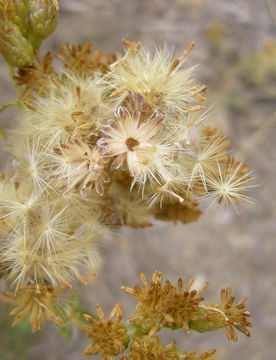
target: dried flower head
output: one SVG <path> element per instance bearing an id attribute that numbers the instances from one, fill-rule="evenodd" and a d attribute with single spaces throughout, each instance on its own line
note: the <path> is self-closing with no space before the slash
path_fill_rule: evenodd
<path id="1" fill-rule="evenodd" d="M 14 78 L 19 86 L 23 86 L 24 90 L 21 96 L 21 100 L 25 100 L 33 94 L 38 97 L 44 94 L 47 90 L 49 86 L 49 82 L 54 78 L 55 80 L 55 72 L 52 66 L 52 57 L 49 51 L 44 57 L 42 63 L 33 63 L 28 65 L 24 67 L 20 67 L 17 74 Z"/>
<path id="2" fill-rule="evenodd" d="M 149 360 L 147 359 L 156 360 L 168 360 L 175 359 L 179 360 L 183 358 L 178 352 L 178 351 L 174 349 L 175 345 L 173 342 L 165 346 L 162 345 L 160 337 L 148 336 L 146 338 L 142 339 L 138 337 L 134 336 L 133 338 L 134 340 L 131 346 L 130 351 L 128 355 L 130 359 L 135 360 Z"/>
<path id="3" fill-rule="evenodd" d="M 135 322 L 136 327 L 138 327 L 143 334 L 148 334 L 151 329 L 157 324 L 163 324 L 168 322 L 173 323 L 173 318 L 166 313 L 167 307 L 167 296 L 170 290 L 170 284 L 166 283 L 166 285 L 162 288 L 162 276 L 161 272 L 155 271 L 152 276 L 152 280 L 149 285 L 144 274 L 140 272 L 140 278 L 144 286 L 144 289 L 139 285 L 137 285 L 132 289 L 128 287 L 121 287 L 124 291 L 134 296 L 138 301 L 136 308 L 135 313 L 129 320 L 131 322 Z"/>
<path id="4" fill-rule="evenodd" d="M 101 130 L 107 137 L 100 139 L 99 144 L 104 147 L 107 156 L 116 157 L 111 166 L 112 171 L 121 167 L 129 170 L 131 176 L 144 184 L 148 179 L 165 176 L 166 170 L 159 151 L 168 153 L 168 148 L 161 148 L 153 142 L 153 138 L 158 132 L 164 120 L 164 115 L 156 111 L 144 122 L 140 122 L 140 112 L 136 111 L 132 114 L 124 107 L 120 106 L 116 111 L 117 122 L 111 122 Z"/>
<path id="5" fill-rule="evenodd" d="M 108 65 L 105 61 L 104 57 L 100 49 L 92 52 L 93 45 L 88 39 L 84 45 L 78 45 L 78 46 L 68 43 L 61 46 L 61 54 L 54 54 L 58 59 L 64 63 L 64 67 L 70 72 L 76 75 L 85 76 L 92 76 L 97 69 L 105 73 L 108 69 Z"/>
<path id="6" fill-rule="evenodd" d="M 57 302 L 58 295 L 57 294 L 57 289 L 53 290 L 55 289 L 50 285 L 42 284 L 36 284 L 32 285 L 28 285 L 20 288 L 18 292 L 15 294 L 5 291 L 4 294 L 9 297 L 12 298 L 17 307 L 10 312 L 10 316 L 16 316 L 12 326 L 16 326 L 24 317 L 27 317 L 30 324 L 33 332 L 40 330 L 44 321 L 50 321 L 54 323 L 60 327 L 64 326 L 64 321 L 58 314 L 56 309 L 58 305 Z"/>
<path id="7" fill-rule="evenodd" d="M 83 138 L 80 139 L 71 139 L 66 143 L 54 148 L 55 155 L 54 160 L 56 163 L 52 177 L 61 180 L 65 180 L 65 183 L 62 185 L 61 190 L 66 192 L 76 188 L 80 189 L 81 196 L 87 199 L 89 196 L 94 186 L 97 193 L 102 196 L 104 193 L 104 188 L 103 184 L 110 181 L 109 175 L 106 171 L 106 167 L 109 160 L 103 157 L 101 148 L 92 145 Z"/>
<path id="8" fill-rule="evenodd" d="M 199 308 L 199 304 L 205 299 L 200 295 L 204 292 L 208 285 L 208 283 L 205 283 L 200 290 L 191 290 L 193 284 L 196 278 L 191 278 L 187 283 L 185 288 L 183 288 L 183 282 L 181 278 L 178 281 L 178 291 L 176 287 L 177 286 L 173 286 L 169 294 L 167 309 L 168 314 L 173 318 L 173 322 L 172 327 L 183 327 L 188 334 L 190 332 L 188 324 L 189 320 L 198 320 L 199 318 L 195 314 Z"/>
<path id="9" fill-rule="evenodd" d="M 155 326 L 164 326 L 173 328 L 173 329 L 182 327 L 189 333 L 189 320 L 198 320 L 198 316 L 195 315 L 199 308 L 199 304 L 205 299 L 201 295 L 208 285 L 208 282 L 198 291 L 194 290 L 190 291 L 195 279 L 191 277 L 184 290 L 182 278 L 178 280 L 178 289 L 167 280 L 163 288 L 162 285 L 162 273 L 155 271 L 152 276 L 152 280 L 149 285 L 143 273 L 139 274 L 144 286 L 143 290 L 138 284 L 133 289 L 126 287 L 122 287 L 124 291 L 134 296 L 138 301 L 135 313 L 128 321 L 135 322 L 136 327 L 143 333 L 147 333 Z"/>
<path id="10" fill-rule="evenodd" d="M 84 319 L 88 321 L 92 326 L 92 328 L 88 327 L 85 327 L 81 330 L 86 333 L 87 333 L 92 342 L 85 350 L 83 354 L 85 355 L 92 355 L 101 354 L 101 358 L 104 360 L 112 360 L 114 355 L 116 356 L 124 352 L 128 344 L 129 340 L 126 327 L 121 323 L 122 317 L 122 312 L 123 308 L 121 304 L 117 303 L 114 307 L 106 321 L 104 314 L 101 307 L 97 305 L 96 310 L 99 318 L 98 320 L 91 316 L 87 314 L 83 315 Z"/>
<path id="11" fill-rule="evenodd" d="M 250 338 L 250 333 L 247 327 L 252 327 L 253 325 L 247 318 L 251 316 L 250 312 L 244 310 L 245 308 L 245 302 L 247 299 L 247 297 L 242 297 L 235 305 L 235 296 L 231 296 L 231 287 L 227 287 L 226 290 L 224 287 L 221 291 L 221 298 L 222 304 L 215 307 L 223 312 L 224 316 L 219 314 L 219 313 L 215 315 L 216 318 L 215 323 L 221 322 L 225 328 L 227 338 L 231 341 L 237 342 L 238 340 L 235 330 L 236 329 L 243 333 Z M 215 314 L 211 312 L 207 312 L 206 317 L 206 321 L 212 321 L 214 315 Z"/>
<path id="12" fill-rule="evenodd" d="M 243 333 L 248 337 L 250 337 L 249 327 L 253 327 L 252 323 L 248 321 L 248 317 L 252 316 L 249 312 L 245 310 L 245 302 L 248 297 L 242 297 L 235 305 L 235 296 L 231 296 L 231 287 L 221 289 L 221 298 L 222 304 L 214 304 L 200 305 L 200 309 L 202 309 L 204 314 L 201 314 L 201 321 L 194 321 L 189 324 L 191 328 L 201 332 L 216 330 L 220 328 L 225 328 L 226 335 L 229 341 L 237 342 L 238 338 L 235 329 Z"/>

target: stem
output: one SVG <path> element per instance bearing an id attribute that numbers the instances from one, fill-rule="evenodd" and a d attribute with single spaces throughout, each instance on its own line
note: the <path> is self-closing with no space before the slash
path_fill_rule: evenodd
<path id="1" fill-rule="evenodd" d="M 7 108 L 11 106 L 17 106 L 18 108 L 22 108 L 22 104 L 20 100 L 18 100 L 14 102 L 10 102 L 5 104 L 0 107 L 0 113 L 4 111 Z M 0 128 L 0 134 L 6 142 L 7 139 L 7 136 L 3 128 L 1 126 Z"/>
<path id="2" fill-rule="evenodd" d="M 19 104 L 19 102 L 17 101 L 13 102 L 10 102 L 5 104 L 0 107 L 0 112 L 4 111 L 5 109 L 11 106 L 18 106 Z"/>

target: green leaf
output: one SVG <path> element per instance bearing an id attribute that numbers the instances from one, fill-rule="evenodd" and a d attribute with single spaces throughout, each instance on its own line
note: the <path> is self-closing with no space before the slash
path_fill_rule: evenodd
<path id="1" fill-rule="evenodd" d="M 8 315 L 9 309 L 6 305 L 0 307 L 0 360 L 12 360 L 16 359 L 25 360 L 29 359 L 29 350 L 31 346 L 32 341 L 37 336 L 32 333 L 29 323 L 24 319 L 16 326 L 14 327 L 11 326 L 12 320 Z"/>
<path id="2" fill-rule="evenodd" d="M 68 340 L 68 341 L 71 340 L 73 331 L 72 323 L 70 319 L 67 318 L 65 321 L 65 325 L 60 330 L 60 334 Z"/>
<path id="3" fill-rule="evenodd" d="M 81 328 L 86 325 L 87 325 L 87 322 L 83 319 L 82 315 L 85 313 L 88 314 L 94 318 L 98 320 L 98 319 L 97 315 L 93 314 L 88 311 L 87 311 L 80 305 L 78 293 L 74 290 L 72 290 L 68 304 L 68 309 L 66 310 L 59 308 L 56 309 L 58 313 L 62 318 L 63 319 L 65 324 L 60 330 L 60 334 L 66 338 L 69 341 L 72 337 L 73 329 L 73 325 L 77 326 L 77 327 Z"/>

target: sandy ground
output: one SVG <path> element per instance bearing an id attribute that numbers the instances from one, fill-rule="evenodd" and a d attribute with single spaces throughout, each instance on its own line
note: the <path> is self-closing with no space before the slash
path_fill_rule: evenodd
<path id="1" fill-rule="evenodd" d="M 276 54 L 272 57 L 268 54 L 266 60 L 259 60 L 248 76 L 247 71 L 255 60 L 255 53 L 263 50 L 268 41 L 275 41 L 276 29 L 276 3 L 272 0 L 124 0 L 64 0 L 61 5 L 61 19 L 55 35 L 48 39 L 44 47 L 57 51 L 59 44 L 66 41 L 80 43 L 88 39 L 108 53 L 121 48 L 121 39 L 140 40 L 146 45 L 151 47 L 165 42 L 179 54 L 192 40 L 196 42 L 196 49 L 190 55 L 186 65 L 200 64 L 198 79 L 207 84 L 209 89 L 209 104 L 216 102 L 209 122 L 220 127 L 231 141 L 236 154 L 253 168 L 258 186 L 253 190 L 252 195 L 256 200 L 256 205 L 242 204 L 239 208 L 239 215 L 231 208 L 203 205 L 204 213 L 198 222 L 190 225 L 156 223 L 155 227 L 142 230 L 123 229 L 121 238 L 112 242 L 104 241 L 100 246 L 103 261 L 96 280 L 81 290 L 81 302 L 88 309 L 93 310 L 96 304 L 101 304 L 107 313 L 117 301 L 124 303 L 126 317 L 130 314 L 135 302 L 120 289 L 121 284 L 131 286 L 138 282 L 140 270 L 149 277 L 155 269 L 161 270 L 166 278 L 175 281 L 181 276 L 184 280 L 194 276 L 201 281 L 207 280 L 211 283 L 205 297 L 214 303 L 218 299 L 220 287 L 231 284 L 234 292 L 238 297 L 249 295 L 248 308 L 252 313 L 253 328 L 251 340 L 240 334 L 238 344 L 229 344 L 222 330 L 211 334 L 186 334 L 181 330 L 168 334 L 167 340 L 175 339 L 179 347 L 188 351 L 196 348 L 202 351 L 217 347 L 219 360 L 272 360 L 276 355 L 275 335 L 276 325 L 275 306 L 276 298 L 275 257 L 276 253 L 275 228 L 276 199 L 275 195 L 276 125 L 276 75 L 265 71 L 265 66 L 276 66 Z M 33 340 L 27 360 L 76 360 L 82 358 L 82 352 L 89 342 L 85 335 L 75 329 L 71 343 L 59 337 L 58 330 L 48 324 Z M 6 67 L 2 62 L 0 66 L 0 98 L 2 103 L 13 99 L 13 92 Z M 0 115 L 1 124 L 7 127 L 11 126 L 14 111 L 9 110 Z M 7 359 L 1 345 L 0 338 L 0 359 Z M 252 81 L 258 72 L 262 73 L 259 81 Z M 21 359 L 11 355 L 10 360 Z"/>

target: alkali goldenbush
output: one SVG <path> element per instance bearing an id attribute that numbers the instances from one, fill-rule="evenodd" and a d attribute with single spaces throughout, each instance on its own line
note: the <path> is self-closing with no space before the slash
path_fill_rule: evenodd
<path id="1" fill-rule="evenodd" d="M 15 316 L 14 326 L 26 316 L 34 331 L 39 330 L 46 319 L 62 327 L 72 314 L 70 307 L 64 312 L 60 308 L 59 297 L 63 290 L 72 287 L 75 280 L 85 284 L 84 275 L 87 269 L 94 271 L 97 243 L 108 229 L 121 226 L 142 227 L 151 226 L 151 218 L 187 223 L 198 220 L 201 212 L 198 207 L 200 200 L 206 198 L 234 206 L 242 200 L 249 200 L 245 192 L 249 189 L 250 172 L 246 165 L 229 156 L 229 143 L 218 129 L 205 125 L 208 113 L 204 108 L 206 86 L 195 81 L 196 67 L 185 68 L 185 57 L 192 48 L 192 43 L 179 58 L 174 58 L 167 48 L 157 49 L 153 55 L 139 43 L 134 43 L 124 40 L 125 53 L 104 57 L 100 50 L 93 52 L 91 42 L 86 42 L 84 46 L 67 44 L 62 47 L 62 54 L 56 55 L 64 63 L 64 71 L 58 73 L 52 66 L 52 57 L 48 52 L 42 61 L 39 56 L 39 45 L 55 28 L 58 16 L 58 2 L 53 0 L 0 1 L 0 50 L 12 70 L 16 68 L 17 73 L 14 77 L 19 91 L 18 105 L 21 111 L 17 122 L 10 134 L 7 146 L 13 160 L 2 175 L 0 201 L 1 228 L 0 259 L 1 274 L 14 289 L 14 293 L 4 292 L 17 305 L 10 315 Z M 123 288 L 139 300 L 134 314 L 129 320 L 136 329 L 131 342 L 127 326 L 121 323 L 122 306 L 117 304 L 106 321 L 100 307 L 97 307 L 97 317 L 84 314 L 84 319 L 90 322 L 93 328 L 83 327 L 93 343 L 85 350 L 84 355 L 102 354 L 104 360 L 122 354 L 129 347 L 129 359 L 212 359 L 214 350 L 197 356 L 195 351 L 189 354 L 176 349 L 173 343 L 164 347 L 154 334 L 163 327 L 174 329 L 183 328 L 188 332 L 192 329 L 202 332 L 225 328 L 228 339 L 237 341 L 236 329 L 249 336 L 248 312 L 244 310 L 245 297 L 234 306 L 235 297 L 231 296 L 231 287 L 221 291 L 222 304 L 201 305 L 204 299 L 201 295 L 207 285 L 198 291 L 191 289 L 194 278 L 184 288 L 181 278 L 176 286 L 167 281 L 162 288 L 160 273 L 155 272 L 149 285 L 142 273 L 143 287 Z"/>

